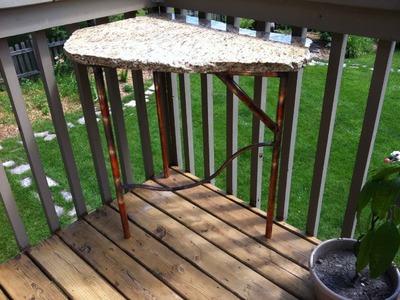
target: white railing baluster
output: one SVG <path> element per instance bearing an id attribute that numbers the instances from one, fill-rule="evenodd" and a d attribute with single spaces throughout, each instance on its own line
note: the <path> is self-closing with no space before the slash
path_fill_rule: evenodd
<path id="1" fill-rule="evenodd" d="M 332 33 L 332 46 L 330 53 L 327 77 L 326 81 L 324 99 L 321 118 L 316 156 L 315 160 L 309 207 L 308 214 L 306 232 L 311 235 L 317 236 L 325 184 L 329 160 L 330 151 L 336 115 L 336 110 L 338 102 L 345 53 L 347 41 L 347 35 Z"/>
<path id="2" fill-rule="evenodd" d="M 238 100 L 237 96 L 235 95 L 227 88 L 226 95 L 226 140 L 226 158 L 228 158 L 235 153 L 238 149 L 238 113 L 239 109 Z M 228 166 L 226 170 L 226 189 L 227 193 L 237 196 L 238 174 L 238 162 L 236 158 Z M 239 30 L 240 24 L 240 19 L 238 18 L 227 16 L 227 24 L 235 27 L 235 29 Z M 239 84 L 239 76 L 233 76 L 233 80 Z"/>
<path id="3" fill-rule="evenodd" d="M 180 96 L 181 101 L 182 119 L 182 129 L 184 148 L 185 166 L 185 170 L 193 174 L 195 174 L 194 144 L 192 113 L 191 95 L 190 86 L 190 75 L 186 73 L 187 74 L 179 74 Z"/>
<path id="4" fill-rule="evenodd" d="M 77 81 L 78 90 L 88 136 L 88 140 L 92 154 L 95 172 L 102 201 L 102 203 L 108 203 L 112 201 L 113 197 L 111 193 L 110 184 L 108 177 L 105 159 L 101 143 L 100 133 L 97 122 L 97 117 L 95 111 L 91 90 L 91 86 L 86 66 L 73 63 L 75 74 Z M 67 26 L 67 32 L 70 34 L 79 27 L 76 24 Z"/>
<path id="5" fill-rule="evenodd" d="M 285 116 L 283 130 L 280 171 L 278 187 L 278 196 L 276 210 L 276 218 L 279 220 L 286 220 L 288 215 L 290 194 L 294 159 L 296 135 L 297 135 L 297 128 L 300 102 L 300 98 L 303 74 L 304 69 L 302 69 L 295 73 L 289 73 L 287 91 L 286 95 Z M 305 36 L 307 32 L 304 28 L 293 28 L 292 37 L 300 37 L 301 41 L 305 41 Z"/>
<path id="6" fill-rule="evenodd" d="M 262 200 L 262 187 L 264 182 L 267 181 L 267 178 L 263 179 L 262 173 L 263 167 L 263 162 L 264 150 L 262 147 L 259 147 L 252 149 L 251 154 L 250 187 L 250 206 L 261 208 Z M 254 98 L 255 104 L 263 110 L 265 110 L 266 106 L 267 82 L 267 78 L 255 77 L 254 84 Z M 264 141 L 264 131 L 265 125 L 253 115 L 252 122 L 252 144 L 258 143 Z"/>
<path id="7" fill-rule="evenodd" d="M 356 159 L 348 199 L 343 225 L 342 232 L 342 237 L 350 237 L 353 235 L 355 223 L 356 201 L 363 184 L 366 179 L 374 144 L 385 94 L 393 56 L 396 43 L 392 41 L 380 40 L 378 46 L 375 62 L 367 103 Z"/>
<path id="8" fill-rule="evenodd" d="M 134 88 L 134 93 L 135 97 L 138 122 L 142 151 L 144 168 L 145 174 L 146 179 L 151 179 L 154 175 L 154 165 L 152 153 L 152 149 L 150 133 L 150 129 L 146 104 L 145 91 L 143 79 L 143 71 L 132 71 L 132 75 Z"/>
<path id="9" fill-rule="evenodd" d="M 208 177 L 214 173 L 215 164 L 214 159 L 214 127 L 213 104 L 213 98 L 212 75 L 208 74 L 200 74 L 201 82 L 201 94 L 202 102 L 203 142 L 204 171 L 204 178 Z M 214 184 L 216 180 L 212 180 L 211 183 Z"/>
<path id="10" fill-rule="evenodd" d="M 0 69 L 8 92 L 15 117 L 19 127 L 20 133 L 30 165 L 37 189 L 42 205 L 50 232 L 55 232 L 61 227 L 57 216 L 52 197 L 47 181 L 45 172 L 41 160 L 30 122 L 25 103 L 19 83 L 16 71 L 8 49 L 8 44 L 6 39 L 0 39 Z"/>
<path id="11" fill-rule="evenodd" d="M 238 113 L 239 109 L 238 100 L 237 96 L 235 95 L 227 88 L 226 97 L 226 140 L 226 158 L 228 158 L 234 154 L 238 149 Z M 237 196 L 238 164 L 237 159 L 235 159 L 228 166 L 226 170 L 227 174 L 226 183 L 226 190 L 228 193 Z M 233 76 L 233 80 L 236 82 L 239 82 L 239 76 Z"/>
<path id="12" fill-rule="evenodd" d="M 53 123 L 65 169 L 78 218 L 79 217 L 87 213 L 82 190 L 73 152 L 64 115 L 60 97 L 56 82 L 52 61 L 45 33 L 43 30 L 32 34 L 32 40 L 38 66 L 41 74 L 48 103 L 52 117 Z"/>
<path id="13" fill-rule="evenodd" d="M 28 248 L 30 244 L 25 227 L 20 216 L 9 182 L 6 174 L 1 159 L 0 161 L 0 200 L 4 206 L 5 212 L 8 218 L 18 246 L 20 250 Z"/>
<path id="14" fill-rule="evenodd" d="M 178 87 L 177 78 L 177 74 L 171 73 L 166 73 L 167 94 L 168 99 L 167 101 L 168 121 L 169 133 L 170 131 L 169 159 L 171 164 L 178 166 L 181 168 L 183 167 L 181 136 L 180 114 L 179 109 Z"/>
<path id="15" fill-rule="evenodd" d="M 122 101 L 119 88 L 119 84 L 118 77 L 116 69 L 108 68 L 104 68 L 106 79 L 108 93 L 110 106 L 112 113 L 113 127 L 115 131 L 115 135 L 118 153 L 118 158 L 120 162 L 121 172 L 122 178 L 124 183 L 130 183 L 134 182 L 133 175 L 132 165 L 130 157 L 128 143 L 127 134 L 124 115 L 122 105 Z"/>

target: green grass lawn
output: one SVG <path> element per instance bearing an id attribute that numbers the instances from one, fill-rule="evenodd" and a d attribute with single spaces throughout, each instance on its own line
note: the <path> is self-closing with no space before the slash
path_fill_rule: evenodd
<path id="1" fill-rule="evenodd" d="M 366 55 L 359 59 L 346 60 L 347 65 L 360 65 L 358 68 L 346 67 L 344 71 L 333 140 L 319 234 L 319 239 L 325 239 L 339 235 L 350 183 L 369 86 L 375 55 Z M 294 161 L 293 180 L 290 202 L 288 222 L 304 231 L 305 227 L 317 139 L 321 114 L 324 84 L 327 70 L 327 66 L 307 66 L 304 73 Z M 390 75 L 388 87 L 370 169 L 383 165 L 383 160 L 391 151 L 400 149 L 399 141 L 400 133 L 397 129 L 399 112 L 400 78 L 400 54 L 396 52 L 393 63 L 393 71 Z M 96 180 L 85 127 L 78 124 L 77 120 L 83 116 L 79 109 L 66 114 L 67 121 L 75 125 L 69 131 L 87 206 L 91 210 L 101 205 L 101 201 Z M 21 187 L 20 181 L 32 175 L 28 172 L 20 175 L 11 175 L 7 167 L 10 182 L 31 241 L 34 244 L 49 235 L 39 200 L 36 194 L 34 184 L 26 188 Z M 66 213 L 72 210 L 73 204 L 62 197 L 61 192 L 69 189 L 56 140 L 48 141 L 37 138 L 39 149 L 47 175 L 60 185 L 51 188 L 56 204 L 64 208 L 65 212 L 61 218 L 62 226 L 66 225 L 75 219 Z M 216 169 L 225 159 L 226 126 L 225 121 L 226 106 L 224 86 L 215 78 L 214 83 L 214 121 L 215 125 Z M 196 175 L 203 178 L 202 135 L 200 92 L 200 81 L 198 75 L 193 75 L 191 79 L 196 160 Z M 144 180 L 136 112 L 135 108 L 126 108 L 125 114 L 135 181 L 140 182 Z M 15 255 L 18 251 L 2 207 L 0 205 L 0 261 Z M 27 163 L 25 152 L 18 138 L 10 138 L 0 143 L 3 148 L 0 152 L 1 162 L 12 160 L 18 165 Z M 161 172 L 162 168 L 154 96 L 150 96 L 148 104 L 156 172 Z M 251 113 L 240 103 L 239 108 L 239 149 L 251 143 Z M 45 114 L 49 114 L 43 92 L 40 92 L 40 82 L 28 81 L 22 85 L 26 95 L 34 93 L 32 102 Z M 59 85 L 62 96 L 77 99 L 74 80 L 66 76 L 62 76 Z M 274 115 L 274 109 L 278 88 L 278 80 L 268 79 L 268 100 L 267 111 Z M 244 200 L 249 198 L 249 178 L 241 175 L 239 181 L 238 196 Z M 239 174 L 250 174 L 249 158 L 251 153 L 247 153 L 238 158 Z M 43 120 L 33 124 L 35 132 L 54 131 L 50 120 Z M 0 108 L 7 113 L 11 112 L 6 93 L 0 91 Z M 240 82 L 251 96 L 253 83 L 251 78 L 241 78 Z M 225 172 L 216 181 L 217 186 L 225 188 Z M 269 171 L 269 164 L 264 167 L 265 176 Z M 133 98 L 128 96 L 123 100 L 126 102 Z M 11 122 L 8 118 L 0 122 Z M 265 155 L 267 164 L 270 156 Z M 270 149 L 265 149 L 265 154 L 269 153 Z M 267 133 L 266 138 L 271 138 Z"/>

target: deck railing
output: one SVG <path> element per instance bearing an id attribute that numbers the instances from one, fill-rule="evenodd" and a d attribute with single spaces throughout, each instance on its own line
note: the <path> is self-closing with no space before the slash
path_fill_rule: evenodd
<path id="1" fill-rule="evenodd" d="M 311 188 L 306 226 L 300 229 L 310 235 L 317 236 L 326 180 L 339 95 L 340 85 L 352 83 L 343 82 L 343 66 L 347 37 L 351 34 L 379 39 L 375 64 L 370 84 L 364 120 L 361 131 L 350 188 L 342 194 L 348 199 L 342 226 L 342 236 L 352 236 L 354 227 L 355 199 L 367 175 L 379 121 L 396 41 L 400 41 L 400 5 L 395 1 L 380 2 L 365 0 L 361 1 L 323 0 L 260 1 L 252 0 L 244 2 L 239 0 L 209 1 L 194 1 L 166 0 L 159 3 L 144 0 L 126 1 L 86 1 L 70 0 L 66 1 L 29 1 L 23 6 L 14 6 L 11 2 L 4 8 L 0 7 L 0 70 L 6 86 L 50 232 L 56 232 L 60 227 L 60 221 L 55 209 L 53 198 L 46 179 L 46 172 L 40 156 L 28 115 L 17 74 L 9 50 L 7 38 L 15 35 L 31 33 L 36 57 L 46 93 L 70 190 L 78 218 L 86 214 L 88 209 L 84 198 L 73 148 L 74 141 L 70 138 L 53 70 L 52 59 L 48 49 L 45 29 L 55 26 L 66 26 L 69 33 L 78 28 L 78 23 L 93 19 L 100 23 L 109 21 L 106 17 L 122 12 L 127 17 L 133 17 L 136 11 L 143 8 L 149 8 L 155 11 L 173 11 L 178 14 L 186 14 L 188 10 L 196 12 L 199 18 L 211 18 L 212 14 L 227 16 L 227 23 L 238 24 L 238 18 L 256 19 L 256 27 L 268 31 L 270 22 L 285 24 L 292 27 L 292 37 L 298 36 L 304 42 L 308 28 L 332 32 L 332 43 L 324 89 L 322 113 L 316 150 L 312 182 L 306 184 Z M 232 94 L 226 92 L 226 141 L 214 141 L 215 123 L 222 121 L 214 119 L 213 77 L 209 75 L 200 75 L 201 96 L 192 94 L 190 75 L 166 74 L 164 83 L 169 91 L 166 110 L 169 114 L 167 127 L 170 141 L 169 154 L 171 163 L 202 177 L 210 175 L 218 167 L 215 159 L 216 153 L 223 151 L 228 156 L 236 151 L 240 142 L 238 124 L 239 120 L 238 105 Z M 142 71 L 132 70 L 139 132 L 139 140 L 134 149 L 142 152 L 143 166 L 133 165 L 130 155 L 131 141 L 128 141 L 126 124 L 120 121 L 114 123 L 124 182 L 134 182 L 132 168 L 144 169 L 144 178 L 150 178 L 161 171 L 154 167 L 157 158 L 150 126 Z M 295 161 L 296 131 L 299 117 L 306 112 L 299 110 L 303 76 L 302 71 L 289 76 L 280 170 L 277 213 L 277 220 L 286 221 L 288 217 Z M 109 179 L 109 173 L 101 142 L 101 136 L 95 113 L 89 75 L 85 67 L 76 64 L 74 68 L 88 135 L 88 143 L 92 154 L 99 193 L 104 204 L 115 198 Z M 4 167 L 0 163 L 0 194 L 19 248 L 24 249 L 31 244 L 19 212 Z M 250 161 L 248 200 L 251 206 L 261 207 L 261 200 L 266 198 L 263 191 L 263 149 L 252 150 Z M 105 69 L 113 119 L 124 120 L 116 70 Z M 237 195 L 238 180 L 242 180 L 243 174 L 239 174 L 236 160 L 227 170 L 225 188 L 228 194 Z M 265 107 L 267 82 L 265 78 L 254 78 L 254 97 L 258 106 Z M 257 142 L 264 137 L 264 128 L 258 121 L 252 120 L 250 142 Z M 194 121 L 197 117 L 202 120 L 201 147 L 197 147 L 199 138 L 194 132 Z M 192 103 L 197 96 L 201 97 L 201 113 L 192 112 Z M 202 159 L 195 159 L 198 154 Z"/>

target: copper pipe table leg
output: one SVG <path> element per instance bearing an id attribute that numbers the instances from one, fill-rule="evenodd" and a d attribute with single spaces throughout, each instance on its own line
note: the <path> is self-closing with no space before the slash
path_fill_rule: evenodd
<path id="1" fill-rule="evenodd" d="M 164 177 L 167 178 L 169 177 L 169 164 L 166 133 L 165 131 L 163 114 L 162 107 L 162 90 L 161 90 L 163 86 L 161 80 L 162 80 L 161 75 L 162 73 L 158 72 L 154 72 L 154 81 L 156 101 L 158 120 L 160 136 L 162 155 L 163 165 Z"/>
<path id="2" fill-rule="evenodd" d="M 266 125 L 274 134 L 272 161 L 271 164 L 270 178 L 267 209 L 266 230 L 265 236 L 271 239 L 274 216 L 276 192 L 278 176 L 281 139 L 282 126 L 284 114 L 285 94 L 286 89 L 287 73 L 261 73 L 266 77 L 280 77 L 280 83 L 278 101 L 276 113 L 276 121 L 274 122 L 265 112 L 255 105 L 252 99 L 241 88 L 233 79 L 231 75 L 226 73 L 215 74 L 222 80 L 229 90 L 235 94 L 251 111 L 256 117 Z M 251 73 L 246 73 L 242 75 L 251 75 Z"/>
<path id="3" fill-rule="evenodd" d="M 277 130 L 274 134 L 272 161 L 270 175 L 270 187 L 268 197 L 267 211 L 266 230 L 266 237 L 271 239 L 275 210 L 275 204 L 277 183 L 278 177 L 279 163 L 280 149 L 281 145 L 282 127 L 283 120 L 284 116 L 285 96 L 287 78 L 286 74 L 282 74 L 280 81 L 279 91 L 278 102 L 276 113 L 276 120 Z"/>
<path id="4" fill-rule="evenodd" d="M 115 188 L 116 190 L 120 216 L 123 229 L 123 234 L 126 239 L 130 238 L 130 232 L 127 212 L 125 203 L 124 199 L 123 188 L 120 175 L 118 157 L 117 159 L 116 151 L 109 111 L 108 103 L 104 81 L 103 72 L 101 67 L 93 67 L 94 74 L 99 101 L 101 108 L 102 119 L 107 142 L 109 157 L 110 159 Z"/>

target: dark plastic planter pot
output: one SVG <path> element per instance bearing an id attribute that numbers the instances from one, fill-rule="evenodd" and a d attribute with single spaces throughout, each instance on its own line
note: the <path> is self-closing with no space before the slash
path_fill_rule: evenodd
<path id="1" fill-rule="evenodd" d="M 320 280 L 316 274 L 314 270 L 314 265 L 317 260 L 326 253 L 334 249 L 338 249 L 349 250 L 353 249 L 353 246 L 356 241 L 353 239 L 340 238 L 342 239 L 333 239 L 323 242 L 314 249 L 311 254 L 309 262 L 310 271 L 312 282 L 313 282 L 317 298 L 322 300 L 335 299 L 339 299 L 346 300 L 346 298 L 335 293 L 325 286 Z M 396 266 L 393 265 L 387 272 L 392 282 L 396 289 L 392 296 L 389 297 L 388 300 L 396 299 L 398 294 L 400 293 L 400 274 Z"/>

